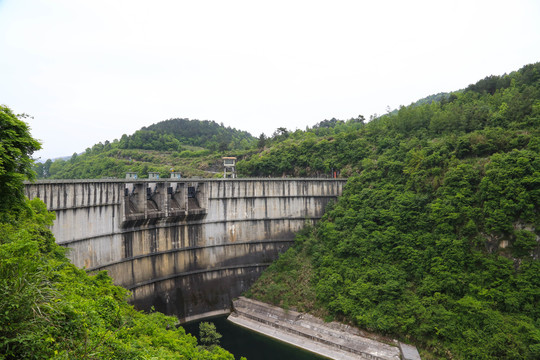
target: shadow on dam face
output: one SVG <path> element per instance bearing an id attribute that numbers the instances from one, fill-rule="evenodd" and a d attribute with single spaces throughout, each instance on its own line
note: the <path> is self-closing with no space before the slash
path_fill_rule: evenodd
<path id="1" fill-rule="evenodd" d="M 293 243 L 295 234 L 307 223 L 314 223 L 323 215 L 326 205 L 341 195 L 346 179 L 188 179 L 132 180 L 75 180 L 41 181 L 26 184 L 25 192 L 29 199 L 38 197 L 45 201 L 49 210 L 56 211 L 57 217 L 51 229 L 58 243 L 71 249 L 69 257 L 76 266 L 85 267 L 88 271 L 107 270 L 115 283 L 132 291 L 132 302 L 137 308 L 149 311 L 152 307 L 167 314 L 178 316 L 181 322 L 229 312 L 232 300 L 248 289 L 266 267 Z"/>
<path id="2" fill-rule="evenodd" d="M 150 311 L 152 307 L 156 310 L 166 314 L 175 315 L 183 322 L 194 320 L 219 314 L 225 314 L 231 311 L 232 300 L 246 290 L 259 276 L 264 267 L 250 267 L 248 268 L 233 268 L 201 273 L 184 274 L 173 280 L 173 288 L 160 290 L 161 284 L 157 285 L 153 294 L 144 298 L 138 298 L 136 294 L 132 301 L 138 309 Z"/>
<path id="3" fill-rule="evenodd" d="M 133 273 L 133 287 L 128 287 L 133 293 L 132 302 L 138 309 L 149 311 L 153 308 L 158 311 L 171 315 L 176 315 L 182 322 L 219 314 L 229 313 L 233 299 L 239 296 L 250 287 L 266 267 L 292 244 L 291 234 L 286 233 L 282 238 L 269 241 L 232 243 L 226 246 L 190 246 L 165 254 L 157 254 L 150 258 L 151 266 L 144 265 L 148 258 L 140 259 L 141 268 L 151 268 L 152 278 L 144 283 L 136 283 L 137 274 Z M 159 269 L 166 263 L 169 269 Z"/>

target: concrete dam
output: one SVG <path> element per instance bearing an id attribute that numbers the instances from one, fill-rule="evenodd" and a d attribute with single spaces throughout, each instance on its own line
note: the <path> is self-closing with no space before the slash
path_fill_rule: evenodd
<path id="1" fill-rule="evenodd" d="M 131 301 L 138 309 L 149 310 L 152 306 L 157 310 L 186 321 L 229 312 L 232 300 L 248 289 L 266 267 L 293 243 L 295 234 L 308 222 L 313 223 L 323 215 L 326 205 L 341 195 L 346 179 L 181 179 L 115 180 L 67 180 L 41 181 L 26 184 L 27 198 L 41 198 L 57 218 L 51 228 L 58 244 L 71 249 L 68 256 L 75 265 L 90 271 L 107 270 L 116 284 L 131 290 L 133 295 Z"/>

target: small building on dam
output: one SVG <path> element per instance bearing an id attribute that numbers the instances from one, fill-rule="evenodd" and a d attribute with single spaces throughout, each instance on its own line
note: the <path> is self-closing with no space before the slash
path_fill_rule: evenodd
<path id="1" fill-rule="evenodd" d="M 38 197 L 46 203 L 49 210 L 56 212 L 56 220 L 51 228 L 58 244 L 70 248 L 69 257 L 74 264 L 89 271 L 107 270 L 115 283 L 132 291 L 132 303 L 139 309 L 148 310 L 153 306 L 157 310 L 186 321 L 229 312 L 232 300 L 250 287 L 265 268 L 293 243 L 295 234 L 308 222 L 312 223 L 321 218 L 328 203 L 341 195 L 346 179 L 190 179 L 178 177 L 167 179 L 156 178 L 143 180 L 134 177 L 128 179 L 40 181 L 26 184 L 26 194 L 30 199 Z"/>

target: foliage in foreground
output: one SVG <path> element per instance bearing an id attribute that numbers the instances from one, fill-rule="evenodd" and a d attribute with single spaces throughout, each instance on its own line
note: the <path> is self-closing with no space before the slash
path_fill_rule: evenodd
<path id="1" fill-rule="evenodd" d="M 540 176 L 540 64 L 534 64 L 508 76 L 488 78 L 442 101 L 400 109 L 397 114 L 383 117 L 352 131 L 344 131 L 350 124 L 342 123 L 342 133 L 333 128 L 331 138 L 320 139 L 308 134 L 292 138 L 244 162 L 240 168 L 262 174 L 268 171 L 295 173 L 313 155 L 333 162 L 351 174 L 343 195 L 308 237 L 303 235 L 296 240 L 296 245 L 271 266 L 252 289 L 251 295 L 257 298 L 296 307 L 329 313 L 336 318 L 367 330 L 413 342 L 422 349 L 424 358 L 459 359 L 540 359 Z M 305 283 L 298 270 L 307 259 L 311 266 L 311 278 L 303 291 L 314 293 L 316 301 L 307 306 L 303 297 L 296 296 L 298 286 L 281 286 L 284 280 L 291 284 Z M 306 146 L 314 151 L 304 153 Z"/>
<path id="2" fill-rule="evenodd" d="M 126 301 L 129 292 L 112 284 L 112 279 L 103 272 L 90 276 L 70 263 L 64 254 L 64 249 L 55 244 L 53 236 L 45 226 L 50 224 L 54 215 L 47 212 L 44 204 L 38 198 L 27 203 L 25 211 L 12 218 L 10 223 L 0 223 L 0 359 L 218 359 L 234 359 L 232 355 L 217 346 L 206 349 L 198 346 L 196 338 L 186 333 L 182 327 L 176 327 L 177 319 L 158 313 L 144 314 L 135 310 Z"/>
<path id="3" fill-rule="evenodd" d="M 22 181 L 31 174 L 30 154 L 40 146 L 31 136 L 27 125 L 19 119 L 7 107 L 0 107 L 0 342 L 0 359 L 192 359 L 234 359 L 233 355 L 217 346 L 206 348 L 198 346 L 195 338 L 186 334 L 183 328 L 176 326 L 176 318 L 157 313 L 145 314 L 135 311 L 126 301 L 129 292 L 112 284 L 112 279 L 103 271 L 91 277 L 70 263 L 65 255 L 65 249 L 57 245 L 49 228 L 56 215 L 48 212 L 44 203 L 40 199 L 24 200 Z"/>
<path id="4" fill-rule="evenodd" d="M 29 129 L 27 124 L 19 119 L 8 107 L 0 105 L 0 212 L 5 211 L 16 206 L 24 200 L 24 189 L 23 180 L 29 178 L 33 178 L 34 174 L 31 170 L 32 161 L 31 157 L 32 153 L 40 148 L 40 143 L 28 135 Z"/>

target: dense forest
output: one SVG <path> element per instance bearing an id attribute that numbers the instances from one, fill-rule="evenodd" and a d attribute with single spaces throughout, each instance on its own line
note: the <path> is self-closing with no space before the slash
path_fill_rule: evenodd
<path id="1" fill-rule="evenodd" d="M 247 295 L 287 308 L 291 307 L 355 325 L 379 336 L 388 336 L 416 344 L 425 359 L 540 359 L 540 266 L 538 260 L 540 253 L 540 62 L 508 74 L 487 77 L 458 91 L 433 95 L 380 116 L 324 120 L 310 128 L 292 131 L 280 126 L 270 137 L 262 134 L 256 139 L 240 131 L 225 137 L 183 135 L 178 132 L 178 119 L 156 124 L 111 143 L 99 144 L 68 160 L 48 161 L 35 167 L 40 177 L 69 178 L 113 176 L 122 177 L 125 171 L 159 171 L 166 174 L 173 167 L 190 176 L 220 176 L 219 161 L 224 154 L 237 156 L 239 176 L 329 176 L 334 172 L 349 179 L 342 197 L 327 209 L 326 216 L 314 227 L 308 227 L 298 236 L 294 246 L 267 270 Z M 147 145 L 157 141 L 161 147 Z"/>
<path id="2" fill-rule="evenodd" d="M 361 118 L 335 122 L 329 127 L 315 127 L 307 131 L 291 133 L 281 142 L 245 158 L 237 167 L 242 173 L 253 175 L 285 175 L 308 176 L 338 168 L 349 179 L 343 195 L 327 212 L 320 224 L 299 234 L 294 246 L 274 263 L 252 288 L 247 295 L 285 307 L 293 307 L 353 324 L 365 330 L 416 343 L 425 359 L 540 359 L 540 249 L 540 64 L 533 64 L 508 75 L 488 77 L 460 91 L 446 95 L 435 101 L 414 104 L 364 124 Z"/>
<path id="3" fill-rule="evenodd" d="M 202 121 L 183 119 L 171 119 L 143 128 L 135 133 L 154 132 L 160 134 L 168 134 L 174 136 L 178 141 L 181 147 L 182 144 L 202 147 L 213 151 L 220 150 L 220 151 L 249 148 L 254 139 L 248 132 L 227 128 L 212 121 Z M 138 147 L 128 147 L 132 149 Z M 170 151 L 176 149 L 166 149 Z"/>
<path id="4" fill-rule="evenodd" d="M 155 312 L 146 314 L 136 311 L 127 303 L 128 291 L 112 284 L 112 280 L 104 271 L 91 276 L 71 264 L 65 255 L 66 249 L 57 245 L 48 227 L 56 216 L 48 211 L 40 199 L 30 201 L 24 198 L 24 179 L 32 179 L 30 155 L 41 146 L 30 136 L 27 125 L 6 107 L 0 106 L 0 359 L 179 359 L 234 359 L 233 355 L 216 345 L 213 339 L 217 339 L 215 329 L 208 324 L 201 328 L 201 345 L 181 327 L 177 327 L 177 319 Z"/>

